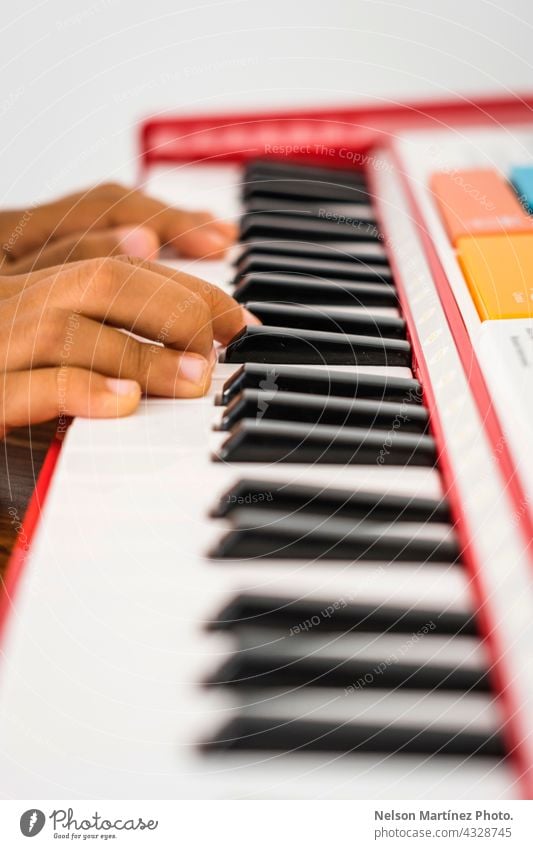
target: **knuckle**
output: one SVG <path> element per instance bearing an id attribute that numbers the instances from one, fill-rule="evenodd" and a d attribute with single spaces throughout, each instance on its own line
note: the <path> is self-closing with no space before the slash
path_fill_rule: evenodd
<path id="1" fill-rule="evenodd" d="M 211 329 L 211 312 L 208 306 L 202 298 L 192 292 L 182 303 L 182 308 L 188 309 L 191 324 L 197 333 Z"/>
<path id="2" fill-rule="evenodd" d="M 80 271 L 80 275 L 84 278 L 82 282 L 83 291 L 86 293 L 88 289 L 92 293 L 99 293 L 107 299 L 112 299 L 118 291 L 120 279 L 119 274 L 120 266 L 113 257 L 104 257 L 85 261 Z"/>
<path id="3" fill-rule="evenodd" d="M 65 274 L 61 275 L 61 280 L 64 286 L 64 296 L 69 299 L 74 295 L 77 301 L 81 304 L 87 299 L 90 299 L 99 288 L 106 283 L 110 275 L 109 265 L 110 259 L 106 257 L 104 258 L 93 258 L 84 260 L 69 267 Z"/>
<path id="4" fill-rule="evenodd" d="M 119 198 L 127 194 L 129 190 L 120 183 L 112 181 L 106 181 L 96 187 L 95 191 L 101 195 L 110 198 Z"/>
<path id="5" fill-rule="evenodd" d="M 89 191 L 83 199 L 83 205 L 85 210 L 98 225 L 100 227 L 115 226 L 115 221 L 120 210 L 130 203 L 132 191 L 117 183 L 111 183 L 102 184 Z"/>
<path id="6" fill-rule="evenodd" d="M 240 305 L 229 295 L 216 286 L 208 284 L 204 284 L 210 288 L 203 288 L 204 296 L 209 304 L 211 311 L 220 318 L 230 320 L 241 315 L 241 310 Z"/>
<path id="7" fill-rule="evenodd" d="M 39 353 L 46 353 L 49 355 L 57 355 L 64 346 L 67 335 L 67 331 L 68 313 L 56 307 L 47 307 L 40 316 L 36 316 L 35 323 L 35 347 Z"/>
<path id="8" fill-rule="evenodd" d="M 143 386 L 146 382 L 149 374 L 151 360 L 150 355 L 149 345 L 141 343 L 130 337 L 126 337 L 122 358 L 123 373 L 130 377 L 135 377 Z"/>
<path id="9" fill-rule="evenodd" d="M 231 307 L 234 301 L 217 287 L 209 284 L 205 284 L 202 290 L 212 312 L 218 313 L 223 312 L 225 308 Z"/>
<path id="10" fill-rule="evenodd" d="M 120 262 L 124 264 L 128 264 L 134 267 L 147 267 L 146 263 L 140 258 L 134 255 L 122 254 L 116 254 L 112 257 L 115 261 Z"/>

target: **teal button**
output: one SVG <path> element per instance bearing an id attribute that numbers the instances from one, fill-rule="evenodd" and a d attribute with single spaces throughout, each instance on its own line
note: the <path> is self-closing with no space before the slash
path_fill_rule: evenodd
<path id="1" fill-rule="evenodd" d="M 533 165 L 528 165 L 516 166 L 511 170 L 510 179 L 524 207 L 529 213 L 533 213 Z"/>

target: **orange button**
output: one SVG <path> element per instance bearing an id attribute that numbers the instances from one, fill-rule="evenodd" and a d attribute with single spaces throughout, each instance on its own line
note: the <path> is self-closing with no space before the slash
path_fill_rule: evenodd
<path id="1" fill-rule="evenodd" d="M 457 170 L 444 173 L 435 173 L 430 180 L 430 187 L 434 194 L 451 241 L 455 246 L 459 237 L 489 234 L 500 234 L 504 232 L 516 233 L 533 231 L 533 218 L 524 211 L 515 193 L 509 185 L 496 171 L 478 169 L 474 170 Z"/>
<path id="2" fill-rule="evenodd" d="M 459 240 L 457 246 L 458 257 L 472 297 L 482 320 L 524 318 L 533 317 L 533 234 L 514 234 L 509 235 L 474 237 L 464 237 Z"/>

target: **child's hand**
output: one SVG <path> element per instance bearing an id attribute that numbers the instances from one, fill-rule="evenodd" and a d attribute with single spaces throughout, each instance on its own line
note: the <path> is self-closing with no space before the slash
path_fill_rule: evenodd
<path id="1" fill-rule="evenodd" d="M 156 264 L 128 257 L 87 260 L 16 277 L 0 278 L 0 286 L 6 295 L 0 302 L 0 438 L 11 427 L 40 422 L 59 416 L 115 417 L 130 414 L 137 406 L 142 392 L 169 397 L 192 398 L 204 394 L 209 386 L 215 360 L 213 340 L 226 343 L 247 323 L 254 320 L 230 296 L 203 280 Z M 141 342 L 119 329 L 131 331 L 154 342 Z"/>
<path id="2" fill-rule="evenodd" d="M 18 274 L 63 263 L 96 257 L 129 254 L 148 259 L 156 257 L 160 246 L 171 246 L 180 256 L 216 258 L 224 254 L 236 237 L 236 228 L 232 223 L 215 219 L 209 212 L 189 212 L 172 208 L 136 190 L 131 190 L 117 184 L 103 184 L 86 191 L 71 195 L 51 203 L 23 210 L 0 212 L 0 274 Z"/>

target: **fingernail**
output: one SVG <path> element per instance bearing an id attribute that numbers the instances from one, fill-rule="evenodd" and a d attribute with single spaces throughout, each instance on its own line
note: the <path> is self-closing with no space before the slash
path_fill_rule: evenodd
<path id="1" fill-rule="evenodd" d="M 205 382 L 210 365 L 203 357 L 187 354 L 183 354 L 181 358 L 178 373 L 179 377 L 195 384 L 201 385 Z"/>
<path id="2" fill-rule="evenodd" d="M 242 308 L 243 317 L 246 325 L 255 325 L 260 326 L 262 323 L 255 315 L 245 308 Z"/>
<path id="3" fill-rule="evenodd" d="M 139 384 L 134 380 L 107 378 L 105 383 L 112 394 L 123 396 L 137 394 L 140 392 Z"/>
<path id="4" fill-rule="evenodd" d="M 216 351 L 214 347 L 213 347 L 210 354 L 209 361 L 212 368 L 215 366 L 218 360 Z"/>
<path id="5" fill-rule="evenodd" d="M 118 240 L 118 249 L 124 253 L 147 259 L 157 256 L 159 249 L 159 240 L 156 233 L 151 229 L 147 227 L 124 227 L 117 228 L 115 232 Z"/>

